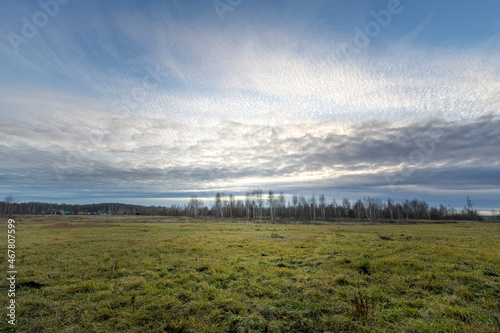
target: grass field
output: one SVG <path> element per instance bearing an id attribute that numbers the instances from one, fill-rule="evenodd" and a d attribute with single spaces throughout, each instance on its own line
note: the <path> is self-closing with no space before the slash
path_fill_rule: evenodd
<path id="1" fill-rule="evenodd" d="M 17 305 L 18 332 L 371 332 L 500 332 L 500 223 L 464 223 L 396 225 L 282 224 L 206 221 L 154 217 L 26 217 L 20 216 L 16 218 L 16 264 L 18 270 Z M 6 238 L 2 236 L 1 267 L 7 267 Z M 3 311 L 0 330 L 8 331 L 6 306 Z M 2 280 L 2 304 L 7 304 L 7 287 Z"/>

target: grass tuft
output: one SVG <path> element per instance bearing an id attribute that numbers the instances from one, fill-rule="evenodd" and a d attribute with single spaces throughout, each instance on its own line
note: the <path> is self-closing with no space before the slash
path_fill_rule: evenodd
<path id="1" fill-rule="evenodd" d="M 366 295 L 359 292 L 353 298 L 351 302 L 352 308 L 351 306 L 351 311 L 352 317 L 356 319 L 365 318 L 374 313 L 374 302 Z"/>

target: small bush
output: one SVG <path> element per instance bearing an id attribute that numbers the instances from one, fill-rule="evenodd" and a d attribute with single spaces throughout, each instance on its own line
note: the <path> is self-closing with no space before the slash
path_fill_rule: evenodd
<path id="1" fill-rule="evenodd" d="M 372 300 L 370 300 L 368 296 L 363 294 L 360 292 L 356 295 L 355 295 L 351 303 L 352 307 L 352 316 L 355 318 L 364 318 L 366 317 L 373 312 L 373 310 L 374 304 Z"/>

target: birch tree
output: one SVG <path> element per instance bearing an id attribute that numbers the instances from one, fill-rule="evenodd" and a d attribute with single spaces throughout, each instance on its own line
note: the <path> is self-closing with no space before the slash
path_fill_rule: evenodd
<path id="1" fill-rule="evenodd" d="M 274 214 L 273 209 L 275 205 L 275 201 L 274 194 L 272 190 L 271 189 L 268 193 L 268 203 L 270 210 L 270 214 L 271 220 L 273 220 Z"/>
<path id="2" fill-rule="evenodd" d="M 221 194 L 220 192 L 217 192 L 215 198 L 215 208 L 214 206 L 216 216 L 219 217 L 223 217 L 223 208 Z"/>
<path id="3" fill-rule="evenodd" d="M 322 195 L 319 195 L 319 205 L 322 219 L 325 220 L 326 218 L 326 211 L 325 213 L 326 203 L 324 194 L 320 194 Z"/>
<path id="4" fill-rule="evenodd" d="M 349 199 L 345 197 L 342 202 L 343 207 L 345 212 L 345 218 L 346 216 L 347 218 L 348 212 L 351 207 Z"/>
<path id="5" fill-rule="evenodd" d="M 298 198 L 297 194 L 293 194 L 292 198 L 292 202 L 294 207 L 294 216 L 297 220 L 297 212 L 298 202 Z"/>

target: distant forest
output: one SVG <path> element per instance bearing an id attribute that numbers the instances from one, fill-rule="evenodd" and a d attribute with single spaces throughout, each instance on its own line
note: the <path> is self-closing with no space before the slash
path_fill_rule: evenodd
<path id="1" fill-rule="evenodd" d="M 411 219 L 426 220 L 479 220 L 483 219 L 474 208 L 471 200 L 467 197 L 467 203 L 461 211 L 441 205 L 437 207 L 431 207 L 424 201 L 416 199 L 397 202 L 390 199 L 385 201 L 378 198 L 367 197 L 362 200 L 352 201 L 345 197 L 340 203 L 335 200 L 327 202 L 324 195 L 313 195 L 307 199 L 304 195 L 295 194 L 291 196 L 291 200 L 286 200 L 284 193 L 277 193 L 270 191 L 255 190 L 247 193 L 243 199 L 238 199 L 232 194 L 216 193 L 211 206 L 205 205 L 202 200 L 194 196 L 185 205 L 157 206 L 147 206 L 118 203 L 106 203 L 79 205 L 75 204 L 63 204 L 36 202 L 17 203 L 10 195 L 0 202 L 0 214 L 4 215 L 21 214 L 61 214 L 81 215 L 98 214 L 114 215 L 118 214 L 135 215 L 183 216 L 200 217 L 261 219 L 278 219 L 317 220 L 353 219 L 372 220 L 407 220 Z M 500 220 L 500 215 L 492 211 L 492 216 Z"/>

